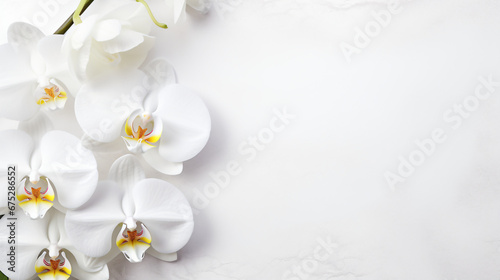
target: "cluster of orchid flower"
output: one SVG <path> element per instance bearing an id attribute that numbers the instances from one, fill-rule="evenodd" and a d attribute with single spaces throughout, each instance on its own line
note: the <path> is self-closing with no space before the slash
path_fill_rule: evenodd
<path id="1" fill-rule="evenodd" d="M 16 121 L 19 129 L 0 131 L 0 177 L 6 182 L 7 167 L 15 163 L 18 179 L 16 186 L 16 215 L 19 226 L 16 238 L 17 262 L 15 271 L 8 268 L 9 264 L 3 253 L 0 257 L 0 270 L 12 280 L 23 279 L 61 280 L 66 279 L 113 279 L 106 264 L 120 257 L 123 262 L 137 263 L 144 259 L 146 253 L 162 261 L 175 261 L 178 252 L 189 240 L 193 230 L 193 216 L 191 207 L 181 191 L 166 181 L 154 178 L 146 178 L 144 168 L 150 168 L 167 175 L 176 175 L 182 172 L 183 162 L 197 155 L 204 148 L 210 133 L 211 125 L 209 113 L 201 98 L 191 90 L 177 83 L 174 69 L 162 58 L 151 58 L 150 50 L 154 44 L 154 39 L 149 33 L 154 24 L 161 26 L 154 18 L 146 3 L 141 0 L 97 0 L 98 9 L 89 9 L 79 18 L 84 6 L 93 0 L 82 0 L 73 18 L 74 23 L 65 34 L 47 35 L 28 23 L 13 23 L 8 30 L 8 43 L 0 46 L 0 117 Z M 101 164 L 96 149 L 100 145 L 123 148 L 124 153 L 113 162 L 107 176 L 97 171 Z M 0 232 L 0 251 L 7 252 L 9 228 L 2 226 Z M 188 0 L 187 4 L 200 11 L 207 11 L 208 1 Z M 174 18 L 178 18 L 185 8 L 186 0 L 174 0 Z M 9 216 L 6 198 L 3 193 L 0 197 L 0 214 L 6 214 L 2 220 Z M 147 71 L 151 64 L 156 71 Z"/>

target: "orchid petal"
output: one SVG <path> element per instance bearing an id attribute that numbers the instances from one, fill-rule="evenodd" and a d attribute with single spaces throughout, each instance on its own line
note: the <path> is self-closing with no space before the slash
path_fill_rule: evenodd
<path id="1" fill-rule="evenodd" d="M 153 117 L 150 113 L 144 112 L 140 109 L 132 113 L 125 123 L 125 134 L 128 136 L 122 137 L 129 151 L 135 153 L 143 153 L 155 147 L 155 143 L 160 139 L 163 129 L 162 120 L 158 117 Z"/>
<path id="2" fill-rule="evenodd" d="M 138 160 L 134 156 L 129 154 L 130 155 L 125 155 L 116 160 L 112 165 L 110 169 L 108 179 L 116 182 L 125 189 L 131 189 L 137 183 L 145 178 L 144 172 Z"/>
<path id="3" fill-rule="evenodd" d="M 19 123 L 18 129 L 23 131 L 30 135 L 32 139 L 36 142 L 40 142 L 41 139 L 48 131 L 53 130 L 53 124 L 50 120 L 45 113 L 39 111 L 34 117 L 28 120 Z"/>
<path id="4" fill-rule="evenodd" d="M 83 43 L 83 46 L 77 50 L 69 49 L 63 49 L 63 50 L 68 58 L 68 63 L 69 67 L 77 78 L 82 81 L 87 79 L 87 75 L 86 71 L 90 60 L 90 55 L 92 48 L 92 42 L 88 41 Z M 65 48 L 64 46 L 63 44 L 63 48 Z"/>
<path id="5" fill-rule="evenodd" d="M 121 229 L 117 236 L 116 240 L 116 244 L 118 248 L 122 251 L 127 260 L 132 263 L 137 263 L 142 261 L 144 257 L 146 251 L 151 245 L 152 238 L 150 233 L 146 226 L 141 225 L 141 230 L 129 230 L 126 224 L 123 224 Z"/>
<path id="6" fill-rule="evenodd" d="M 38 28 L 30 24 L 22 22 L 15 22 L 9 26 L 7 33 L 9 43 L 13 45 L 16 49 L 21 50 L 21 49 L 26 51 L 31 52 L 36 50 L 36 46 L 39 40 L 45 36 Z"/>
<path id="7" fill-rule="evenodd" d="M 68 256 L 71 262 L 76 264 L 75 269 L 73 274 L 76 278 L 81 279 L 90 279 L 86 278 L 78 277 L 78 275 L 83 274 L 96 275 L 104 275 L 108 273 L 106 264 L 116 256 L 119 252 L 112 252 L 114 253 L 112 257 L 105 257 L 107 256 L 97 258 L 93 257 L 89 257 L 85 255 L 76 249 L 72 244 L 70 245 L 62 247 L 67 249 L 71 252 L 71 256 Z M 109 279 L 108 277 L 104 279 Z"/>
<path id="8" fill-rule="evenodd" d="M 174 0 L 174 22 L 177 22 L 181 16 L 185 11 L 186 0 Z"/>
<path id="9" fill-rule="evenodd" d="M 210 134 L 211 125 L 209 112 L 201 98 L 190 90 L 180 85 L 171 85 L 164 88 L 158 97 L 158 109 L 154 113 L 162 118 L 163 122 L 163 134 L 159 148 L 159 154 L 166 160 L 174 162 L 182 162 L 192 158 L 201 151 L 207 142 Z"/>
<path id="10" fill-rule="evenodd" d="M 43 218 L 48 210 L 53 206 L 54 199 L 55 195 L 53 187 L 50 182 L 47 178 L 42 176 L 38 182 L 30 182 L 27 176 L 23 178 L 19 184 L 17 191 L 17 198 L 19 201 L 19 205 L 28 216 L 33 219 Z"/>
<path id="11" fill-rule="evenodd" d="M 75 101 L 75 112 L 77 120 L 84 131 L 93 139 L 100 142 L 110 142 L 116 139 L 120 136 L 122 128 L 126 119 L 134 109 L 139 108 L 146 93 L 143 89 L 137 86 L 141 84 L 144 74 L 139 71 L 121 71 L 94 81 L 90 82 L 82 87 Z"/>
<path id="12" fill-rule="evenodd" d="M 67 92 L 65 88 L 60 85 L 53 79 L 50 81 L 48 81 L 42 86 L 37 87 L 34 94 L 37 100 L 37 104 L 43 109 L 47 111 L 52 111 L 60 109 L 63 109 L 67 100 Z"/>
<path id="13" fill-rule="evenodd" d="M 30 159 L 33 152 L 34 147 L 34 143 L 32 139 L 26 132 L 18 130 L 6 130 L 4 131 L 0 131 L 0 170 L 1 174 L 7 174 L 7 167 L 10 165 L 17 165 L 17 174 L 21 176 L 27 175 L 30 170 Z"/>
<path id="14" fill-rule="evenodd" d="M 67 71 L 67 62 L 61 54 L 61 50 L 64 39 L 64 35 L 52 35 L 43 38 L 39 41 L 37 45 L 37 49 L 43 59 L 47 65 L 47 75 L 51 76 L 55 73 L 59 73 L 63 71 Z"/>
<path id="15" fill-rule="evenodd" d="M 8 259 L 7 253 L 10 252 L 10 245 L 8 242 L 8 237 L 11 229 L 7 225 L 10 223 L 6 216 L 0 219 L 0 252 L 7 252 L 0 255 L 0 270 L 8 277 L 12 280 L 25 280 L 35 275 L 35 262 L 39 254 L 44 248 L 49 247 L 50 243 L 47 237 L 49 217 L 39 220 L 31 220 L 20 211 L 16 211 L 15 215 L 17 228 L 16 237 L 16 260 L 16 272 L 14 273 L 7 269 L 10 265 L 7 263 Z"/>
<path id="16" fill-rule="evenodd" d="M 41 55 L 46 63 L 47 67 L 46 72 L 44 75 L 49 78 L 53 78 L 57 80 L 57 84 L 62 87 L 67 89 L 72 95 L 76 95 L 81 85 L 77 79 L 68 71 L 68 65 L 69 63 L 65 55 L 61 56 L 62 47 L 64 39 L 64 36 L 60 35 L 52 35 L 44 38 L 39 41 L 38 45 L 38 49 Z"/>
<path id="17" fill-rule="evenodd" d="M 82 254 L 77 251 L 71 251 L 72 255 L 68 254 L 67 256 L 70 262 L 72 263 L 76 263 L 78 265 L 75 265 L 73 269 L 72 276 L 77 279 L 94 280 L 106 280 L 110 279 L 108 267 L 105 264 L 97 270 L 93 271 L 88 271 L 84 269 L 84 263 L 83 265 L 81 261 L 73 255 L 79 255 L 83 256 L 83 254 Z"/>
<path id="18" fill-rule="evenodd" d="M 177 252 L 166 254 L 160 253 L 153 248 L 151 248 L 148 250 L 148 254 L 160 260 L 167 262 L 173 262 L 178 260 L 178 257 Z"/>
<path id="19" fill-rule="evenodd" d="M 26 120 L 32 117 L 39 109 L 33 94 L 37 84 L 37 79 L 30 66 L 26 58 L 15 52 L 10 44 L 0 46 L 0 64 L 4 66 L 0 70 L 0 117 L 4 117 L 15 120 Z"/>
<path id="20" fill-rule="evenodd" d="M 111 40 L 107 41 L 101 43 L 105 52 L 112 54 L 128 51 L 136 47 L 144 41 L 144 34 L 128 29 L 123 29 L 118 36 Z"/>
<path id="21" fill-rule="evenodd" d="M 175 70 L 171 64 L 167 60 L 163 58 L 158 58 L 151 61 L 144 67 L 141 69 L 146 73 L 147 77 L 145 81 L 147 88 L 150 92 L 144 101 L 144 107 L 145 111 L 152 112 L 156 110 L 158 105 L 158 94 L 164 87 L 168 85 L 177 83 L 177 78 Z"/>
<path id="22" fill-rule="evenodd" d="M 0 79 L 0 117 L 4 117 L 15 120 L 26 120 L 32 117 L 39 109 L 35 99 L 33 96 L 33 92 L 36 87 L 36 78 L 30 68 L 22 58 L 8 45 L 4 45 L 0 47 L 0 63 L 7 67 L 2 67 Z"/>
<path id="23" fill-rule="evenodd" d="M 153 257 L 146 257 L 141 263 L 137 263 L 132 265 L 121 256 L 118 256 L 111 262 L 109 264 L 110 275 L 113 275 L 114 279 L 168 279 L 167 275 L 171 275 L 172 269 L 171 264 L 165 262 Z M 152 248 L 147 251 L 149 252 Z"/>
<path id="24" fill-rule="evenodd" d="M 7 89 L 16 85 L 28 82 L 32 82 L 34 83 L 37 79 L 30 66 L 29 56 L 25 54 L 19 53 L 15 51 L 14 47 L 10 44 L 4 44 L 0 46 L 0 62 L 4 67 L 0 67 L 0 90 Z"/>
<path id="25" fill-rule="evenodd" d="M 45 175 L 53 182 L 56 189 L 58 202 L 64 207 L 69 209 L 76 208 L 88 201 L 94 192 L 97 184 L 98 174 L 96 161 L 92 152 L 82 146 L 78 138 L 64 131 L 51 131 L 43 137 L 40 145 L 41 149 L 42 163 L 40 169 L 40 173 Z"/>
<path id="26" fill-rule="evenodd" d="M 66 223 L 66 232 L 76 248 L 83 253 L 91 257 L 100 257 L 104 256 L 110 251 L 112 243 L 112 237 L 115 227 L 125 219 L 125 215 L 122 210 L 122 202 L 124 194 L 124 190 L 113 181 L 101 181 L 92 197 L 87 203 L 77 210 L 71 210 L 67 212 L 65 221 Z"/>
<path id="27" fill-rule="evenodd" d="M 158 151 L 158 149 L 152 149 L 143 154 L 143 158 L 148 162 L 148 164 L 156 170 L 164 174 L 171 175 L 177 175 L 181 173 L 183 169 L 183 164 L 182 162 L 178 163 L 168 161 L 161 157 Z"/>
<path id="28" fill-rule="evenodd" d="M 144 62 L 148 55 L 148 52 L 153 48 L 155 40 L 153 37 L 147 36 L 143 36 L 143 43 L 132 49 L 126 52 L 120 53 L 121 60 L 121 64 L 123 68 L 134 69 L 138 68 Z"/>
<path id="29" fill-rule="evenodd" d="M 38 75 L 43 75 L 46 69 L 46 65 L 43 59 L 40 55 L 37 50 L 37 45 L 40 39 L 46 36 L 36 27 L 30 24 L 22 22 L 17 22 L 10 25 L 8 31 L 8 40 L 18 52 L 22 53 L 30 58 L 30 64 L 33 71 Z"/>
<path id="30" fill-rule="evenodd" d="M 73 275 L 79 279 L 110 279 L 103 276 L 108 275 L 107 263 L 112 260 L 115 256 L 119 254 L 119 250 L 113 246 L 110 252 L 108 252 L 105 256 L 96 258 L 97 257 L 90 257 L 77 250 L 73 243 L 66 233 L 65 224 L 65 215 L 60 215 L 62 219 L 58 219 L 57 224 L 59 228 L 59 236 L 56 238 L 58 246 L 65 249 L 71 253 L 67 256 L 73 264 L 78 264 L 74 267 L 75 269 Z M 85 274 L 87 277 L 80 276 Z M 50 233 L 50 227 L 49 229 L 49 235 Z"/>
<path id="31" fill-rule="evenodd" d="M 131 22 L 124 27 L 142 33 L 147 34 L 150 32 L 152 24 L 150 19 L 145 8 L 142 4 L 135 2 L 125 2 L 127 3 L 112 11 L 105 16 L 107 18 L 118 18 L 124 21 Z"/>
<path id="32" fill-rule="evenodd" d="M 51 259 L 46 259 L 46 252 L 45 250 L 37 260 L 35 264 L 35 269 L 38 274 L 38 277 L 42 280 L 65 280 L 69 278 L 72 272 L 72 267 L 70 261 L 66 257 L 65 252 L 61 252 L 61 254 L 59 258 L 55 260 Z"/>
<path id="33" fill-rule="evenodd" d="M 81 24 L 78 24 L 77 28 L 72 29 L 66 34 L 64 43 L 64 47 L 69 46 L 74 49 L 77 50 L 81 49 L 84 45 L 88 43 L 89 37 L 91 37 L 94 28 L 100 17 L 96 15 L 91 15 L 84 20 Z"/>
<path id="34" fill-rule="evenodd" d="M 146 179 L 138 183 L 133 190 L 133 198 L 135 202 L 136 210 L 134 216 L 135 219 L 142 222 L 148 228 L 151 233 L 153 240 L 151 244 L 154 249 L 161 253 L 172 253 L 177 251 L 183 247 L 188 241 L 193 231 L 193 215 L 189 203 L 183 194 L 179 190 L 169 183 L 158 179 Z"/>
<path id="35" fill-rule="evenodd" d="M 93 37 L 97 42 L 107 41 L 111 40 L 115 38 L 119 35 L 122 28 L 122 26 L 119 20 L 115 19 L 106 19 L 108 20 L 104 20 L 97 23 L 96 27 L 93 32 Z"/>

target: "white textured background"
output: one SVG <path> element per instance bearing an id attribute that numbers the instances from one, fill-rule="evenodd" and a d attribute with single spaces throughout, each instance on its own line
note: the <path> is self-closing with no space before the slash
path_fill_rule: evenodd
<path id="1" fill-rule="evenodd" d="M 500 82 L 500 0 L 427 0 L 399 1 L 399 11 L 349 62 L 339 46 L 343 43 L 353 44 L 358 29 L 365 29 L 373 20 L 373 14 L 387 9 L 387 1 L 329 0 L 218 0 L 208 15 L 200 16 L 190 11 L 184 22 L 167 30 L 154 29 L 158 39 L 154 53 L 168 58 L 177 70 L 179 82 L 199 91 L 210 109 L 213 122 L 212 136 L 204 152 L 186 164 L 183 175 L 163 178 L 173 183 L 186 194 L 196 211 L 196 228 L 191 241 L 180 253 L 180 261 L 143 272 L 158 276 L 137 275 L 134 279 L 244 280 L 355 280 L 492 280 L 500 277 L 500 83 L 492 94 L 458 120 L 453 110 L 455 105 L 472 100 L 481 75 Z M 388 171 L 397 174 L 401 156 L 406 159 L 419 148 L 414 142 L 429 138 L 436 128 L 446 137 L 413 173 L 391 189 L 384 176 Z M 5 42 L 5 31 L 9 23 L 25 16 L 29 21 L 45 1 L 0 0 L 0 42 Z M 266 132 L 277 111 L 285 110 L 294 117 L 266 143 L 252 149 L 249 138 Z M 41 29 L 50 34 L 69 14 L 77 1 L 61 0 L 60 10 Z M 237 175 L 230 175 L 228 184 L 217 183 L 210 174 L 219 174 L 236 162 L 239 166 Z M 117 155 L 100 153 L 103 174 Z M 127 269 L 113 273 L 127 275 Z"/>

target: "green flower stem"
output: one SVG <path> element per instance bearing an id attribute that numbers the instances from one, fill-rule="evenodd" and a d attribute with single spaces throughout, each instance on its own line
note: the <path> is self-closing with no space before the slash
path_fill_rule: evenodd
<path id="1" fill-rule="evenodd" d="M 144 5 L 146 8 L 148 12 L 150 17 L 154 23 L 158 26 L 162 28 L 167 29 L 168 27 L 166 24 L 158 22 L 152 13 L 152 12 L 148 4 L 143 0 L 136 0 L 136 2 L 138 2 Z"/>
<path id="2" fill-rule="evenodd" d="M 80 15 L 91 5 L 94 0 L 81 0 L 81 1 L 78 7 L 72 15 L 53 33 L 56 34 L 65 34 L 70 27 L 75 23 L 78 24 L 82 22 L 80 18 Z"/>

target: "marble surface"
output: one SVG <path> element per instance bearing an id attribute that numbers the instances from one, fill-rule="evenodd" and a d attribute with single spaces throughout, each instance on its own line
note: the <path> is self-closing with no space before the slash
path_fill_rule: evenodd
<path id="1" fill-rule="evenodd" d="M 154 29 L 157 42 L 153 53 L 167 58 L 176 69 L 179 82 L 200 92 L 211 113 L 213 124 L 212 135 L 205 149 L 195 158 L 185 163 L 185 171 L 179 176 L 165 176 L 149 171 L 149 176 L 158 176 L 175 184 L 189 199 L 195 212 L 195 231 L 191 240 L 179 253 L 180 261 L 151 267 L 141 263 L 130 269 L 117 260 L 112 269 L 114 279 L 165 279 L 218 280 L 306 279 L 325 280 L 488 280 L 500 277 L 500 62 L 500 2 L 492 0 L 337 1 L 321 0 L 215 0 L 209 15 L 198 15 L 189 10 L 184 22 L 166 30 Z M 2 0 L 0 4 L 0 42 L 5 42 L 5 31 L 9 23 L 25 15 L 28 19 L 41 10 L 39 1 Z M 61 0 L 60 9 L 42 29 L 49 34 L 76 4 Z M 100 151 L 96 155 L 102 162 L 101 170 L 105 172 L 117 155 Z M 12 127 L 12 123 L 2 119 L 2 127 Z"/>

